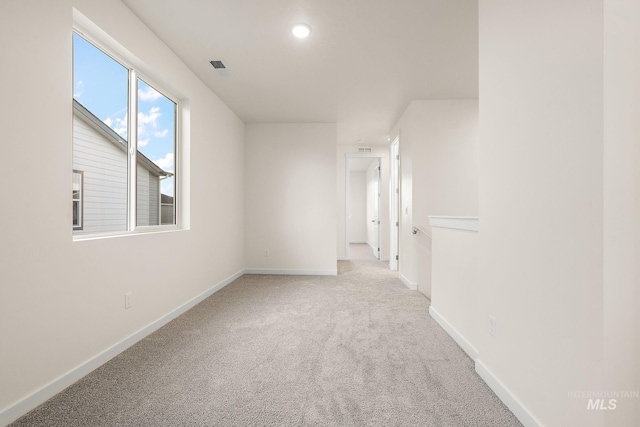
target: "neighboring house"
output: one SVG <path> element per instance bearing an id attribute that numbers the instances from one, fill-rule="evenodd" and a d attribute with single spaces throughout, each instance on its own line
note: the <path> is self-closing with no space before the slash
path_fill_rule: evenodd
<path id="1" fill-rule="evenodd" d="M 87 234 L 127 230 L 127 141 L 123 138 L 77 101 L 74 99 L 73 160 L 73 224 L 74 234 Z M 138 151 L 137 156 L 137 226 L 146 226 L 173 223 L 173 197 L 163 195 L 162 212 L 166 212 L 162 218 L 160 184 L 161 180 L 174 174 L 163 170 Z"/>
<path id="2" fill-rule="evenodd" d="M 174 224 L 174 197 L 165 194 L 161 194 L 161 224 Z"/>

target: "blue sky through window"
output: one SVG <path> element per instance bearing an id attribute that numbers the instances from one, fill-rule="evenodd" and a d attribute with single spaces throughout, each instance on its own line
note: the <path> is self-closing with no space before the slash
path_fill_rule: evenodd
<path id="1" fill-rule="evenodd" d="M 129 74 L 126 68 L 74 32 L 74 98 L 122 137 L 127 139 L 128 97 Z M 138 104 L 138 150 L 165 171 L 175 173 L 175 154 L 176 104 L 139 78 L 137 82 Z M 163 194 L 174 196 L 174 177 L 162 180 L 161 189 Z"/>
<path id="2" fill-rule="evenodd" d="M 176 106 L 174 102 L 164 96 L 142 80 L 138 79 L 138 150 L 165 171 L 175 173 L 175 112 Z M 161 183 L 161 192 L 166 195 L 173 196 L 173 189 L 174 177 L 163 179 Z"/>

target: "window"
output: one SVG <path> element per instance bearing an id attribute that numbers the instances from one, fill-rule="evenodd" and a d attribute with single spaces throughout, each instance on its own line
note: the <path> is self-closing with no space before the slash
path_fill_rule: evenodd
<path id="1" fill-rule="evenodd" d="M 74 83 L 73 106 L 74 235 L 129 232 L 155 226 L 170 226 L 176 224 L 176 161 L 178 104 L 133 68 L 116 59 L 77 33 L 73 34 L 73 59 Z M 76 172 L 81 170 L 79 190 L 76 205 Z"/>
<path id="2" fill-rule="evenodd" d="M 83 171 L 74 170 L 73 173 L 72 193 L 73 207 L 73 230 L 83 230 L 82 220 L 83 208 L 82 204 L 83 194 Z"/>
<path id="3" fill-rule="evenodd" d="M 141 79 L 137 79 L 138 109 L 137 115 L 138 155 L 137 180 L 137 226 L 144 226 L 166 224 L 173 224 L 174 213 L 175 207 L 161 209 L 162 199 L 174 198 L 175 144 L 175 130 L 176 104 Z"/>

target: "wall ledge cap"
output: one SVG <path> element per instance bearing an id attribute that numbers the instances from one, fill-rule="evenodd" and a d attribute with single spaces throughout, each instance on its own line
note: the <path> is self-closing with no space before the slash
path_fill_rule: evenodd
<path id="1" fill-rule="evenodd" d="M 479 232 L 479 217 L 446 216 L 429 216 L 430 225 L 433 227 L 446 228 L 462 230 L 466 231 Z"/>

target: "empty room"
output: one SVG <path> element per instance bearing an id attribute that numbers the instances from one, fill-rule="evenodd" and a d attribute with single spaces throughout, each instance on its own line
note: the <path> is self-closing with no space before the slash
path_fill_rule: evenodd
<path id="1" fill-rule="evenodd" d="M 640 225 L 640 8 L 638 0 L 50 0 L 0 0 L 0 82 L 5 186 L 0 227 L 0 426 L 198 425 L 211 426 L 635 426 L 640 425 Z"/>

